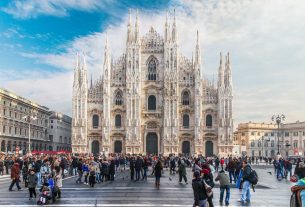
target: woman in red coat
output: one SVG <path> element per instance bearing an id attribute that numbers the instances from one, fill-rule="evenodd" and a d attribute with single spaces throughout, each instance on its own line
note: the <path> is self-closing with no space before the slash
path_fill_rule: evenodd
<path id="1" fill-rule="evenodd" d="M 9 186 L 9 191 L 13 191 L 12 189 L 15 184 L 16 184 L 16 185 L 18 189 L 19 192 L 21 189 L 20 185 L 19 187 L 20 174 L 20 170 L 19 163 L 16 161 L 12 167 L 11 170 L 11 177 L 12 181 L 10 187 Z"/>

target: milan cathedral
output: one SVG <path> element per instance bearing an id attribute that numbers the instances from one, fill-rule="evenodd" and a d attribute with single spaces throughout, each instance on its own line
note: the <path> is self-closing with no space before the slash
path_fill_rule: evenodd
<path id="1" fill-rule="evenodd" d="M 166 16 L 163 38 L 152 26 L 145 36 L 139 37 L 139 19 L 137 14 L 134 26 L 132 26 L 130 15 L 127 27 L 126 51 L 117 61 L 112 61 L 108 42 L 106 39 L 104 56 L 103 73 L 99 79 L 88 85 L 87 68 L 85 58 L 81 62 L 78 55 L 74 72 L 73 97 L 72 149 L 74 153 L 101 153 L 106 154 L 111 153 L 148 154 L 202 154 L 206 156 L 232 154 L 233 142 L 232 95 L 232 76 L 229 52 L 223 60 L 221 53 L 218 74 L 218 83 L 215 84 L 202 77 L 201 54 L 198 34 L 193 58 L 189 59 L 180 53 L 177 37 L 177 28 L 175 15 L 171 24 Z"/>

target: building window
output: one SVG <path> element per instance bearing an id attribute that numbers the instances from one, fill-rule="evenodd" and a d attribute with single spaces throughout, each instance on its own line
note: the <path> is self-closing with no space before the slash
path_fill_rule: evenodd
<path id="1" fill-rule="evenodd" d="M 245 133 L 244 132 L 240 133 L 243 135 L 241 136 L 245 136 Z"/>
<path id="2" fill-rule="evenodd" d="M 305 136 L 305 131 L 303 131 L 303 136 Z"/>
<path id="3" fill-rule="evenodd" d="M 51 129 L 53 129 L 53 125 L 51 125 Z"/>
<path id="4" fill-rule="evenodd" d="M 11 134 L 12 127 L 9 127 L 9 134 Z"/>
<path id="5" fill-rule="evenodd" d="M 264 147 L 268 147 L 268 141 L 265 141 L 264 143 Z"/>
<path id="6" fill-rule="evenodd" d="M 190 103 L 190 96 L 188 91 L 184 91 L 182 95 L 182 105 L 189 105 Z"/>
<path id="7" fill-rule="evenodd" d="M 156 63 L 154 59 L 153 59 L 149 61 L 148 66 L 148 80 L 155 81 L 156 79 Z"/>
<path id="8" fill-rule="evenodd" d="M 208 114 L 206 117 L 206 127 L 212 127 L 212 123 L 213 119 L 212 121 L 212 115 Z"/>
<path id="9" fill-rule="evenodd" d="M 258 143 L 258 147 L 261 147 L 261 141 L 259 139 Z"/>
<path id="10" fill-rule="evenodd" d="M 98 128 L 99 124 L 99 116 L 95 114 L 94 116 L 93 114 L 92 121 L 93 128 Z"/>
<path id="11" fill-rule="evenodd" d="M 3 126 L 3 133 L 7 132 L 6 131 L 6 126 Z"/>
<path id="12" fill-rule="evenodd" d="M 268 133 L 264 133 L 264 136 L 268 136 Z"/>
<path id="13" fill-rule="evenodd" d="M 183 117 L 183 127 L 185 128 L 189 128 L 189 115 L 188 114 L 184 114 Z"/>
<path id="14" fill-rule="evenodd" d="M 271 136 L 273 137 L 274 136 L 274 132 L 271 132 Z"/>
<path id="15" fill-rule="evenodd" d="M 251 143 L 251 147 L 255 147 L 255 143 L 252 139 Z"/>
<path id="16" fill-rule="evenodd" d="M 285 132 L 285 137 L 289 137 L 289 132 Z"/>
<path id="17" fill-rule="evenodd" d="M 272 140 L 271 143 L 271 147 L 274 147 L 274 140 Z"/>
<path id="18" fill-rule="evenodd" d="M 62 141 L 62 136 L 60 136 L 59 141 L 61 144 L 63 140 Z"/>
<path id="19" fill-rule="evenodd" d="M 115 99 L 115 105 L 122 105 L 123 103 L 123 97 L 122 90 L 121 92 L 120 90 L 116 92 Z"/>
<path id="20" fill-rule="evenodd" d="M 298 148 L 298 141 L 296 140 L 294 140 L 293 146 L 294 148 Z"/>
<path id="21" fill-rule="evenodd" d="M 260 136 L 260 132 L 259 131 L 257 135 Z"/>
<path id="22" fill-rule="evenodd" d="M 148 98 L 148 110 L 156 110 L 156 97 L 154 95 L 150 95 Z"/>
<path id="23" fill-rule="evenodd" d="M 120 128 L 121 126 L 121 115 L 119 114 L 118 113 L 115 117 L 115 127 Z"/>
<path id="24" fill-rule="evenodd" d="M 5 117 L 6 113 L 6 109 L 3 109 L 3 114 Z"/>
<path id="25" fill-rule="evenodd" d="M 293 132 L 294 137 L 295 136 L 298 136 L 298 132 Z"/>
<path id="26" fill-rule="evenodd" d="M 254 136 L 255 134 L 255 132 L 251 132 L 251 135 Z"/>
<path id="27" fill-rule="evenodd" d="M 51 120 L 50 123 L 53 123 L 53 120 Z"/>

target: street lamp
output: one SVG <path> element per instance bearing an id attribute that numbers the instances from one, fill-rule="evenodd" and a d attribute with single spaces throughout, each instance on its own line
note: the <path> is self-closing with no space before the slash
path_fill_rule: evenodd
<path id="1" fill-rule="evenodd" d="M 278 150 L 277 154 L 279 155 L 280 154 L 279 149 L 280 144 L 279 143 L 279 133 L 280 135 L 279 130 L 279 128 L 282 121 L 285 121 L 285 117 L 282 113 L 282 115 L 273 115 L 271 119 L 273 120 L 271 121 L 275 121 L 278 126 L 278 131 L 277 135 L 278 141 Z"/>
<path id="2" fill-rule="evenodd" d="M 263 136 L 258 140 L 261 141 L 262 141 L 262 155 L 264 154 L 263 149 L 265 143 L 266 142 L 269 142 L 270 141 L 270 137 L 267 139 L 266 140 L 264 136 Z M 265 156 L 261 156 L 263 157 Z M 265 155 L 266 155 L 266 154 L 265 153 Z M 264 141 L 265 141 L 265 142 L 264 142 Z"/>
<path id="3" fill-rule="evenodd" d="M 29 156 L 31 153 L 31 137 L 30 139 L 31 135 L 30 130 L 30 125 L 32 120 L 36 120 L 38 118 L 36 116 L 32 116 L 28 115 L 29 116 L 24 116 L 23 119 L 25 119 L 26 122 L 28 122 L 29 130 Z"/>

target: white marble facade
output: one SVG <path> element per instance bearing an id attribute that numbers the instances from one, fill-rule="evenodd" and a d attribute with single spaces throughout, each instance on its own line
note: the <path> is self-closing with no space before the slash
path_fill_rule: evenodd
<path id="1" fill-rule="evenodd" d="M 139 20 L 137 15 L 135 23 L 133 27 L 130 17 L 127 28 L 126 52 L 115 61 L 111 61 L 108 41 L 106 41 L 104 58 L 103 73 L 100 79 L 88 85 L 86 60 L 80 61 L 78 56 L 74 73 L 73 95 L 72 148 L 73 152 L 113 153 L 118 152 L 134 154 L 142 153 L 175 154 L 184 153 L 210 155 L 224 155 L 231 154 L 233 145 L 232 92 L 232 78 L 229 53 L 224 59 L 220 55 L 220 64 L 218 74 L 218 82 L 217 86 L 205 79 L 201 73 L 202 69 L 198 34 L 193 58 L 189 59 L 180 53 L 177 37 L 177 28 L 175 16 L 171 25 L 166 17 L 163 38 L 152 26 L 145 36 L 139 37 Z"/>

